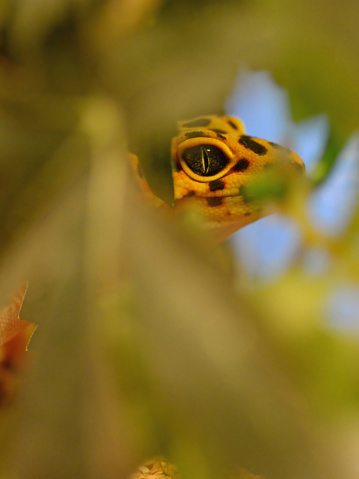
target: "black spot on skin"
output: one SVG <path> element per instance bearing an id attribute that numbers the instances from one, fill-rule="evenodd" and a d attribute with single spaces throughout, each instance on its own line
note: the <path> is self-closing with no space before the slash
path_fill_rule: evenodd
<path id="1" fill-rule="evenodd" d="M 239 140 L 239 143 L 245 147 L 245 148 L 249 149 L 255 153 L 260 156 L 264 155 L 267 153 L 267 149 L 262 145 L 258 143 L 249 136 L 246 135 L 242 135 Z"/>
<path id="2" fill-rule="evenodd" d="M 198 131 L 192 131 L 190 132 L 186 132 L 185 135 L 188 138 L 205 137 L 207 136 L 202 132 Z"/>
<path id="3" fill-rule="evenodd" d="M 250 216 L 251 214 L 251 212 L 247 212 L 243 215 L 246 216 Z"/>
<path id="4" fill-rule="evenodd" d="M 190 191 L 186 194 L 182 197 L 185 198 L 186 198 L 195 196 L 195 192 L 192 190 Z"/>
<path id="5" fill-rule="evenodd" d="M 216 180 L 209 183 L 210 188 L 210 192 L 211 191 L 223 190 L 225 187 L 225 183 L 222 181 L 220 180 Z"/>
<path id="6" fill-rule="evenodd" d="M 210 119 L 206 118 L 199 118 L 185 123 L 181 126 L 184 128 L 188 128 L 205 127 L 209 125 L 211 121 Z"/>
<path id="7" fill-rule="evenodd" d="M 233 169 L 233 171 L 237 172 L 241 172 L 246 170 L 249 166 L 250 164 L 248 160 L 244 158 L 242 159 L 240 159 L 236 164 Z"/>
<path id="8" fill-rule="evenodd" d="M 216 133 L 218 138 L 225 140 L 226 140 L 226 137 L 223 135 L 227 133 L 223 130 L 217 129 L 212 129 L 209 131 L 212 131 Z"/>
<path id="9" fill-rule="evenodd" d="M 233 129 L 238 130 L 238 128 L 234 122 L 230 120 L 228 120 L 228 123 Z"/>
<path id="10" fill-rule="evenodd" d="M 208 205 L 211 207 L 213 207 L 217 206 L 222 205 L 222 198 L 220 197 L 209 197 L 211 198 L 207 198 Z"/>
<path id="11" fill-rule="evenodd" d="M 221 129 L 210 129 L 210 131 L 212 131 L 218 134 L 226 134 L 227 132 Z"/>

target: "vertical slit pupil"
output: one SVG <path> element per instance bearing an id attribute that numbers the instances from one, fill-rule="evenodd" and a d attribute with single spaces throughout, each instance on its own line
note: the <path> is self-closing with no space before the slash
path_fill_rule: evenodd
<path id="1" fill-rule="evenodd" d="M 205 148 L 202 148 L 202 161 L 204 174 L 206 174 L 208 171 L 209 167 L 209 163 L 208 154 Z"/>
<path id="2" fill-rule="evenodd" d="M 198 145 L 185 149 L 182 154 L 182 159 L 193 172 L 201 176 L 212 176 L 220 172 L 228 164 L 229 160 L 228 158 L 222 150 L 214 145 L 202 144 L 203 145 Z"/>

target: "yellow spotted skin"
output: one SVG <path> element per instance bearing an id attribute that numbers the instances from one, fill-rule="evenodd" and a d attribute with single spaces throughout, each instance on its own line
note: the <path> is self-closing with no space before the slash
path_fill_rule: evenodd
<path id="1" fill-rule="evenodd" d="M 304 172 L 304 164 L 298 155 L 292 151 L 268 141 L 246 135 L 241 121 L 233 117 L 225 116 L 209 115 L 178 123 L 179 134 L 172 139 L 171 151 L 173 164 L 174 204 L 174 211 L 179 212 L 185 209 L 194 209 L 202 215 L 209 229 L 213 230 L 216 238 L 220 241 L 225 239 L 240 228 L 258 219 L 266 214 L 258 203 L 248 201 L 243 194 L 243 189 L 255 178 L 267 171 L 268 167 L 284 165 L 296 174 Z M 143 177 L 138 180 L 149 198 L 152 195 Z M 131 155 L 132 161 L 138 173 L 137 158 Z M 152 198 L 158 205 L 163 203 L 156 198 Z"/>

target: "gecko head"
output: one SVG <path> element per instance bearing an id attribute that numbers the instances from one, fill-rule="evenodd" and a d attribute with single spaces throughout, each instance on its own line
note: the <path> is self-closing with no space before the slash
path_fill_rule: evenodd
<path id="1" fill-rule="evenodd" d="M 246 135 L 239 120 L 228 117 L 220 117 L 212 115 L 187 122 L 181 122 L 179 135 L 172 140 L 172 156 L 174 167 L 173 175 L 175 198 L 175 208 L 194 208 L 199 211 L 212 229 L 230 225 L 235 230 L 250 223 L 267 214 L 262 202 L 268 201 L 268 196 L 280 196 L 281 192 L 291 181 L 292 177 L 302 176 L 305 171 L 304 163 L 296 153 L 275 143 Z"/>

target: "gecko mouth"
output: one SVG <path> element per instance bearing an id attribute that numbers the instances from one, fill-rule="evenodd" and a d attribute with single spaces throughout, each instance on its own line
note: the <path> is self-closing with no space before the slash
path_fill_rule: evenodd
<path id="1" fill-rule="evenodd" d="M 182 198 L 176 201 L 181 201 L 181 199 L 198 200 L 202 202 L 205 202 L 208 206 L 212 207 L 224 205 L 223 204 L 226 199 L 235 198 L 239 198 L 243 196 L 238 192 L 237 194 L 231 194 L 211 196 L 207 195 L 188 194 Z"/>
<path id="2" fill-rule="evenodd" d="M 185 195 L 181 198 L 177 198 L 180 199 L 192 198 L 195 199 L 205 199 L 203 200 L 210 199 L 214 200 L 217 199 L 234 198 L 243 196 L 239 190 L 237 193 L 227 194 L 219 194 L 215 195 L 205 194 L 199 194 L 193 191 L 191 191 Z"/>

